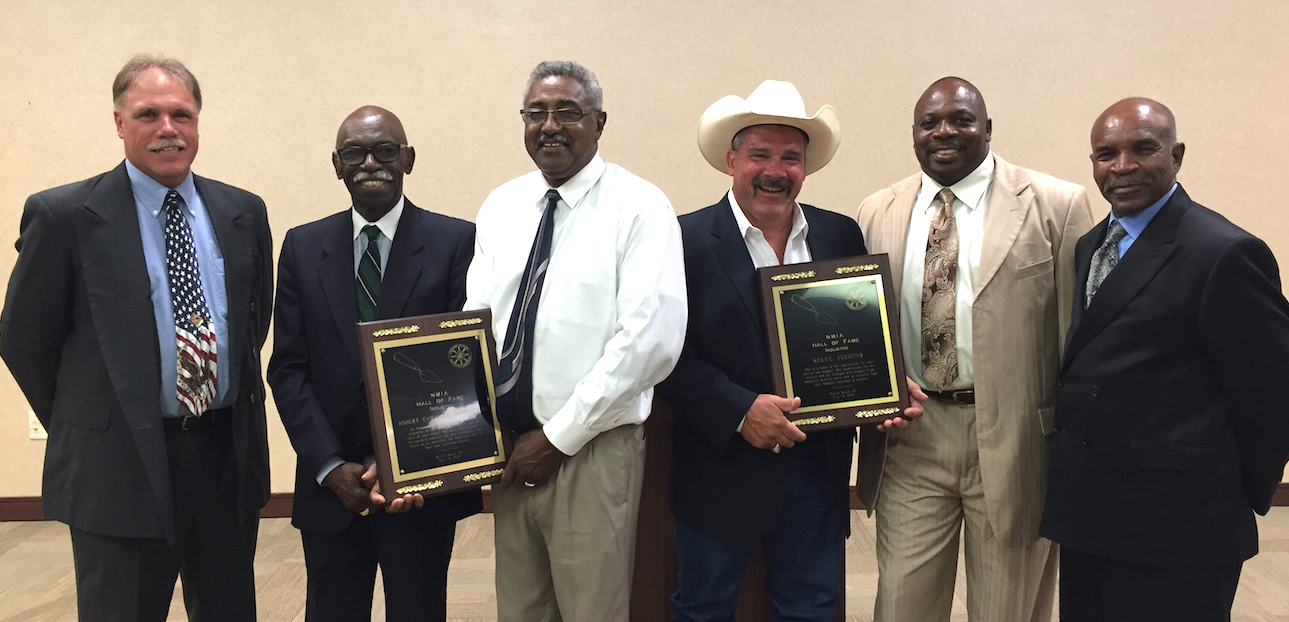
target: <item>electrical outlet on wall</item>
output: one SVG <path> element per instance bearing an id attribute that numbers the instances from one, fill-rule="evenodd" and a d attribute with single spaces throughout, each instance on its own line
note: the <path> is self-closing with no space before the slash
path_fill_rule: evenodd
<path id="1" fill-rule="evenodd" d="M 48 435 L 47 432 L 33 411 L 29 411 L 29 436 L 30 440 L 47 440 Z"/>

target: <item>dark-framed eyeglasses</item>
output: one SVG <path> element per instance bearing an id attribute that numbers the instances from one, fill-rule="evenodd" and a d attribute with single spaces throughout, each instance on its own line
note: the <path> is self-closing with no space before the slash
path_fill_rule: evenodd
<path id="1" fill-rule="evenodd" d="M 403 148 L 409 147 L 405 144 L 387 143 L 380 143 L 369 148 L 360 146 L 348 146 L 336 150 L 335 154 L 343 164 L 350 166 L 358 166 L 364 162 L 368 153 L 372 154 L 376 162 L 387 163 L 397 160 Z"/>
<path id="2" fill-rule="evenodd" d="M 596 110 L 583 110 L 572 108 L 565 108 L 554 110 L 550 110 L 534 108 L 526 108 L 519 111 L 525 122 L 533 124 L 540 124 L 544 123 L 549 115 L 554 117 L 555 121 L 560 124 L 572 124 L 578 122 L 587 115 L 592 114 Z"/>

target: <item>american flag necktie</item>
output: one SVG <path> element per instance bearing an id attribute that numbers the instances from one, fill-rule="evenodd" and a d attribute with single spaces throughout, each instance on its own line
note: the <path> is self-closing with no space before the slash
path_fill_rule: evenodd
<path id="1" fill-rule="evenodd" d="M 540 427 L 532 408 L 533 383 L 532 379 L 533 339 L 537 309 L 553 244 L 554 218 L 560 196 L 557 190 L 551 188 L 546 195 L 547 205 L 538 226 L 537 233 L 518 290 L 510 318 L 498 365 L 497 414 L 501 423 L 515 433 L 522 433 Z"/>
<path id="2" fill-rule="evenodd" d="M 194 415 L 202 415 L 216 395 L 216 371 L 217 367 L 216 336 L 201 284 L 199 267 L 191 231 L 181 208 L 182 200 L 177 191 L 169 190 L 162 205 L 166 213 L 165 234 L 167 269 L 177 342 L 177 395 L 180 405 Z"/>

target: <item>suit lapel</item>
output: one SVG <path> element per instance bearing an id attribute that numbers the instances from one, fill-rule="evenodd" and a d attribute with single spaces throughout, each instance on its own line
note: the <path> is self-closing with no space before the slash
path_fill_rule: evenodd
<path id="1" fill-rule="evenodd" d="M 974 295 L 980 294 L 1000 268 L 1017 238 L 1026 215 L 1033 205 L 1034 197 L 1027 179 L 1017 173 L 1016 169 L 996 156 L 994 178 L 990 188 L 983 234 L 983 238 Z"/>
<path id="2" fill-rule="evenodd" d="M 225 286 L 229 316 L 227 322 L 229 329 L 228 341 L 230 352 L 241 352 L 242 345 L 236 341 L 243 335 L 238 335 L 234 328 L 250 325 L 243 315 L 248 311 L 254 284 L 230 276 L 254 274 L 252 264 L 254 236 L 249 227 L 250 213 L 237 208 L 233 199 L 218 186 L 201 177 L 194 175 L 194 183 L 209 216 L 224 263 L 225 271 Z M 230 376 L 237 377 L 239 368 L 237 359 L 230 359 Z"/>
<path id="3" fill-rule="evenodd" d="M 318 278 L 342 339 L 353 361 L 359 361 L 356 325 L 358 321 L 353 245 L 353 227 L 351 218 L 338 218 L 334 227 L 320 243 L 321 258 Z"/>
<path id="4" fill-rule="evenodd" d="M 157 330 L 151 299 L 151 288 L 143 250 L 136 205 L 128 177 L 123 164 L 107 176 L 86 201 L 85 207 L 93 216 L 87 223 L 80 248 L 87 295 L 106 365 L 125 415 L 133 428 L 157 423 L 160 366 Z M 152 373 L 139 373 L 138 361 L 151 361 Z"/>
<path id="5" fill-rule="evenodd" d="M 762 320 L 755 267 L 734 218 L 731 206 L 726 195 L 714 210 L 712 231 L 713 239 L 713 249 L 748 311 L 757 323 Z"/>
<path id="6" fill-rule="evenodd" d="M 90 214 L 78 232 L 78 243 L 87 299 L 104 362 L 123 415 L 129 427 L 151 487 L 158 496 L 159 521 L 168 538 L 173 538 L 174 522 L 168 462 L 160 417 L 160 368 L 158 334 L 136 205 L 129 179 L 123 163 L 107 175 L 86 201 L 84 207 Z M 140 369 L 140 362 L 147 362 L 145 368 Z"/>
<path id="7" fill-rule="evenodd" d="M 907 179 L 892 188 L 895 196 L 888 208 L 893 215 L 883 222 L 889 223 L 886 230 L 880 233 L 887 238 L 881 242 L 882 246 L 893 250 L 888 254 L 895 293 L 901 291 L 905 257 L 912 211 L 921 185 L 921 176 L 918 175 Z M 879 233 L 864 231 L 866 237 L 879 235 Z"/>
<path id="8" fill-rule="evenodd" d="M 1178 225 L 1190 202 L 1180 188 L 1156 215 L 1099 287 L 1091 305 L 1084 310 L 1076 329 L 1071 330 L 1072 336 L 1065 360 L 1067 365 L 1087 343 L 1104 329 L 1159 271 L 1180 247 L 1175 242 L 1175 235 Z M 1081 306 L 1088 269 L 1084 268 L 1081 260 L 1079 269 L 1084 285 L 1078 287 L 1080 297 L 1073 301 L 1076 307 Z M 1104 223 L 1093 230 L 1099 234 L 1094 238 L 1093 249 L 1103 241 L 1106 227 Z M 1087 264 L 1092 254 L 1089 249 Z"/>
<path id="9" fill-rule="evenodd" d="M 382 279 L 381 293 L 375 312 L 375 319 L 389 319 L 401 317 L 409 297 L 422 272 L 422 268 L 419 258 L 424 246 L 423 236 L 417 234 L 415 225 L 419 215 L 418 210 L 411 202 L 405 199 L 404 208 L 400 218 Z"/>

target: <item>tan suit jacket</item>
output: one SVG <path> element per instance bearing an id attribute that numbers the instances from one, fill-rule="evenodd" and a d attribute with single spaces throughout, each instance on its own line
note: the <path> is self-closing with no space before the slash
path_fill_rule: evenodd
<path id="1" fill-rule="evenodd" d="M 1048 459 L 1044 436 L 1052 434 L 1056 381 L 1073 302 L 1075 243 L 1094 223 L 1084 187 L 1010 164 L 994 154 L 995 170 L 990 187 L 972 316 L 972 339 L 978 446 L 988 517 L 995 533 L 1012 547 L 1036 541 L 1045 492 Z M 866 198 L 856 215 L 871 253 L 888 253 L 896 291 L 900 292 L 909 222 L 922 179 L 920 172 Z"/>

